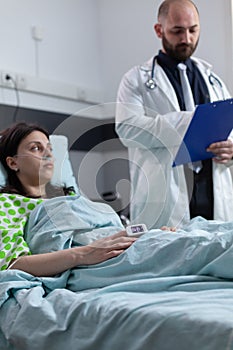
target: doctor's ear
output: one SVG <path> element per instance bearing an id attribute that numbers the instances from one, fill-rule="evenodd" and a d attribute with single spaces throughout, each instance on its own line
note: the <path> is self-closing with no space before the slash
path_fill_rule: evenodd
<path id="1" fill-rule="evenodd" d="M 156 23 L 154 26 L 154 29 L 158 37 L 158 38 L 162 38 L 162 25 L 160 23 Z"/>

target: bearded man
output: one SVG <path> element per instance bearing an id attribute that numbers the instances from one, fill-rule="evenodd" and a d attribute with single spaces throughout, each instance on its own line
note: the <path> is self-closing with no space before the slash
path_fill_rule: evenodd
<path id="1" fill-rule="evenodd" d="M 189 0 L 164 0 L 158 10 L 158 20 L 154 27 L 155 33 L 161 41 L 161 49 L 158 54 L 142 65 L 134 67 L 122 77 L 118 92 L 116 112 L 116 130 L 123 144 L 128 148 L 131 186 L 130 220 L 134 223 L 144 222 L 150 229 L 165 225 L 174 226 L 181 226 L 192 218 L 199 216 L 209 220 L 213 219 L 227 221 L 233 220 L 233 187 L 231 173 L 229 167 L 232 163 L 233 151 L 232 134 L 228 139 L 208 145 L 207 150 L 215 156 L 197 164 L 193 163 L 174 167 L 172 165 L 177 151 L 195 111 L 195 106 L 231 97 L 225 85 L 217 75 L 212 72 L 212 66 L 203 60 L 193 57 L 200 35 L 200 26 L 199 13 L 195 4 Z"/>

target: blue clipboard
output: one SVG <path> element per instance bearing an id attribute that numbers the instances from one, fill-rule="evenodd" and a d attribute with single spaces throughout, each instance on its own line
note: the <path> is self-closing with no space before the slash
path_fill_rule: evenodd
<path id="1" fill-rule="evenodd" d="M 212 143 L 226 140 L 233 129 L 233 98 L 231 99 L 204 104 L 197 106 L 196 110 L 177 153 L 172 166 L 176 166 L 192 162 L 199 161 L 211 158 L 214 156 L 211 152 L 207 152 L 206 148 Z"/>

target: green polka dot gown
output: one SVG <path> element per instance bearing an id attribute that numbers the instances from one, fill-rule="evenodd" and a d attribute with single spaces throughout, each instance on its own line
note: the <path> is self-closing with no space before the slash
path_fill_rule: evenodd
<path id="1" fill-rule="evenodd" d="M 11 263 L 13 259 L 15 259 L 22 255 L 27 255 L 31 254 L 28 246 L 24 239 L 24 228 L 29 216 L 32 211 L 38 204 L 42 202 L 42 199 L 37 199 L 29 198 L 19 195 L 0 193 L 0 270 L 6 270 Z"/>

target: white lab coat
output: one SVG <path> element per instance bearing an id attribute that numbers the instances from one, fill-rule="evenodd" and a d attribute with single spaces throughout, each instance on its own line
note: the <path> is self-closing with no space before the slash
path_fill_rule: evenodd
<path id="1" fill-rule="evenodd" d="M 121 82 L 118 93 L 116 112 L 116 130 L 123 144 L 128 147 L 131 184 L 130 214 L 132 223 L 146 223 L 149 228 L 159 227 L 163 225 L 181 226 L 190 220 L 187 190 L 183 166 L 172 167 L 173 160 L 183 137 L 193 115 L 193 112 L 181 112 L 174 89 L 162 68 L 156 63 L 154 71 L 155 89 L 150 90 L 145 85 L 151 75 L 152 58 L 146 63 L 142 66 L 136 66 L 126 73 Z M 233 189 L 232 178 L 229 166 L 213 163 L 214 209 L 214 219 L 226 221 L 233 220 Z M 210 84 L 209 77 L 212 67 L 206 62 L 197 58 L 193 58 L 203 76 L 208 88 L 211 101 L 231 98 L 223 82 L 222 86 L 215 80 L 214 85 Z"/>

